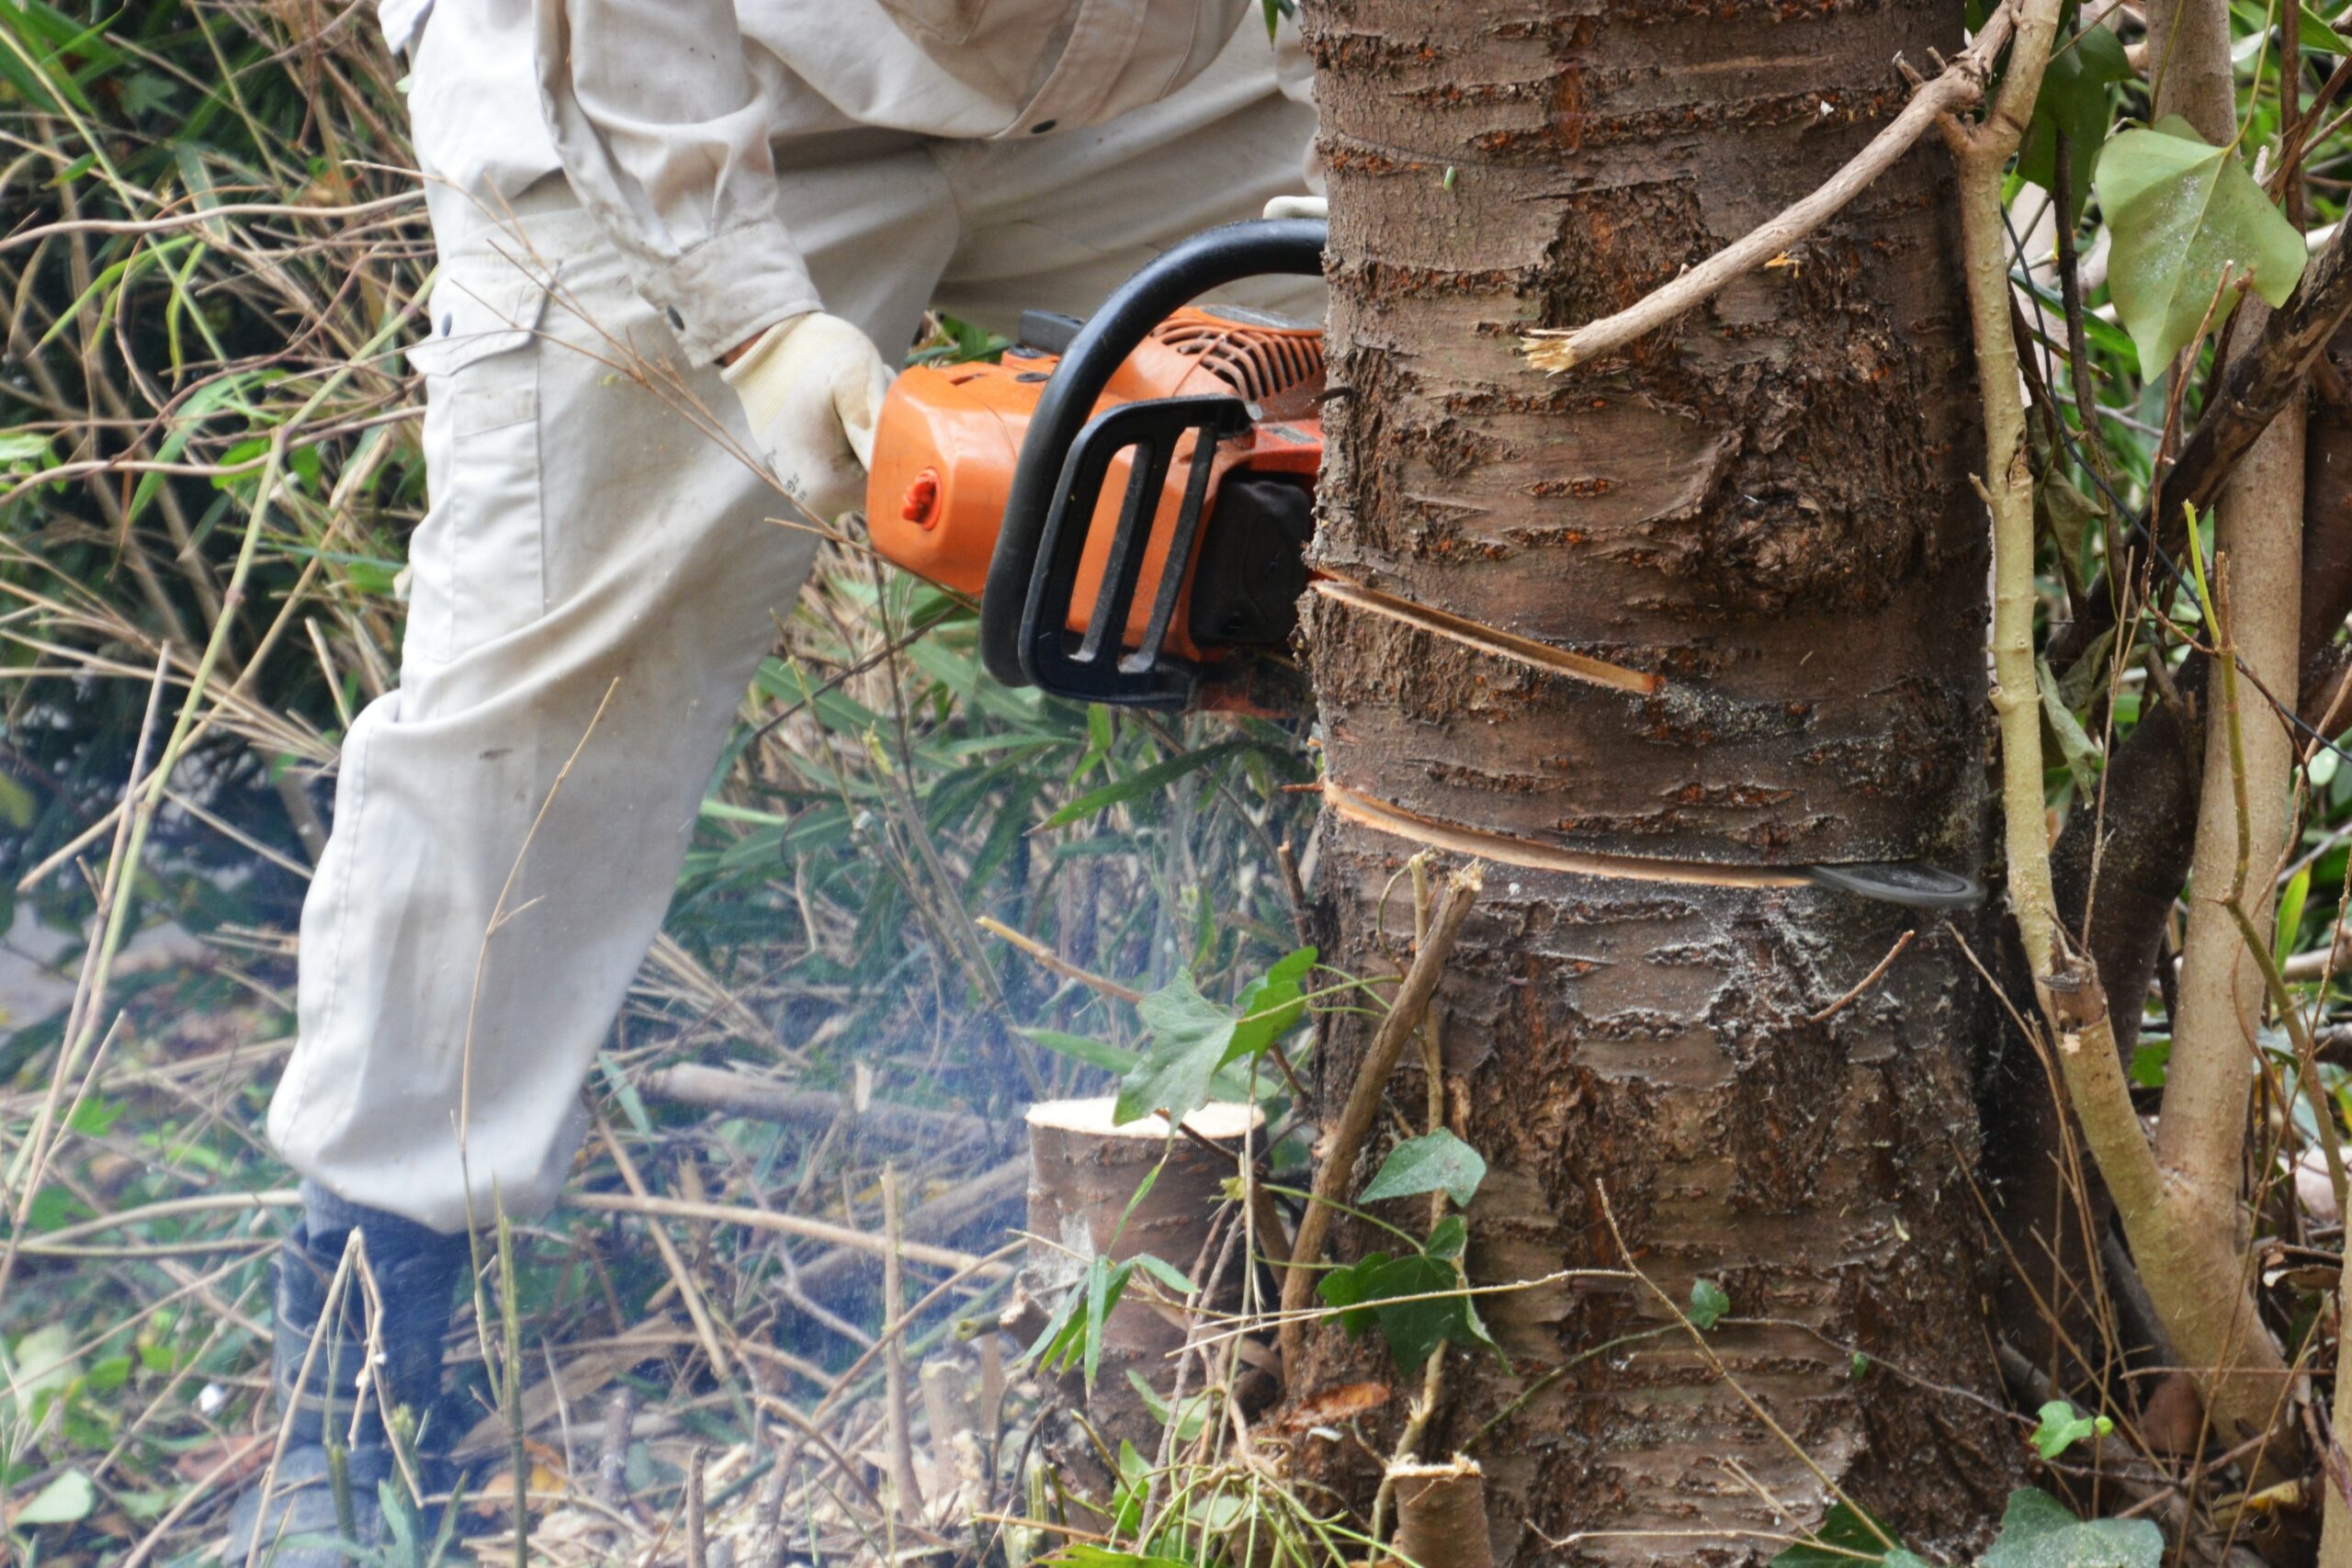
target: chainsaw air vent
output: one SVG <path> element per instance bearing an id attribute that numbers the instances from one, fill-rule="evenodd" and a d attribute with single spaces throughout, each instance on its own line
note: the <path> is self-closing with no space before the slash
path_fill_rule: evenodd
<path id="1" fill-rule="evenodd" d="M 1226 321 L 1177 319 L 1154 329 L 1151 337 L 1177 352 L 1195 357 L 1238 396 L 1251 403 L 1264 403 L 1283 393 L 1304 390 L 1310 394 L 1320 391 L 1325 373 L 1321 333 L 1310 331 L 1271 329 Z"/>

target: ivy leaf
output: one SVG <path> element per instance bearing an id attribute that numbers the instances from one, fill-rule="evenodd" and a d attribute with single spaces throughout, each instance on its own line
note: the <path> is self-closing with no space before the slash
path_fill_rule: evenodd
<path id="1" fill-rule="evenodd" d="M 2146 1519 L 2077 1519 L 2062 1503 L 2040 1490 L 2026 1488 L 2011 1494 L 1997 1538 L 1983 1560 L 1983 1568 L 2160 1568 L 2165 1549 L 2158 1526 Z"/>
<path id="2" fill-rule="evenodd" d="M 1328 1305 L 1340 1309 L 1337 1321 L 1351 1338 L 1359 1337 L 1374 1321 L 1371 1308 L 1358 1306 L 1376 1294 L 1370 1287 L 1379 1272 L 1393 1260 L 1386 1251 L 1374 1250 L 1353 1264 L 1332 1269 L 1317 1282 L 1317 1292 Z"/>
<path id="3" fill-rule="evenodd" d="M 1786 1548 L 1770 1560 L 1770 1568 L 1862 1568 L 1863 1564 L 1879 1563 L 1887 1568 L 1928 1568 L 1921 1559 L 1898 1544 L 1891 1548 L 1886 1543 L 1896 1539 L 1893 1530 L 1840 1502 L 1827 1512 L 1819 1529 L 1805 1540 Z"/>
<path id="4" fill-rule="evenodd" d="M 1261 1054 L 1295 1026 L 1304 1010 L 1304 985 L 1318 956 L 1317 948 L 1310 946 L 1295 950 L 1271 966 L 1266 975 L 1252 982 L 1238 998 L 1235 1010 L 1238 1015 L 1231 1043 L 1218 1065 L 1222 1066 Z"/>
<path id="5" fill-rule="evenodd" d="M 1317 950 L 1308 946 L 1286 955 L 1244 989 L 1234 1010 L 1222 1008 L 1203 996 L 1188 972 L 1136 1003 L 1137 1012 L 1151 1036 L 1148 1047 L 1125 1073 L 1114 1111 L 1114 1122 L 1123 1125 L 1159 1111 L 1174 1122 L 1211 1100 L 1218 1070 L 1262 1053 L 1295 1024 L 1304 1009 L 1303 986 L 1317 959 Z M 1046 1043 L 1064 1049 L 1069 1037 Z"/>
<path id="6" fill-rule="evenodd" d="M 1440 1346 L 1449 1341 L 1466 1346 L 1493 1346 L 1452 1261 L 1419 1253 L 1394 1259 L 1375 1251 L 1355 1265 L 1328 1272 L 1318 1285 L 1318 1292 L 1330 1306 L 1355 1309 L 1341 1313 L 1339 1322 L 1353 1338 L 1376 1321 L 1401 1373 L 1418 1371 Z"/>
<path id="7" fill-rule="evenodd" d="M 1174 1122 L 1209 1101 L 1213 1076 L 1235 1041 L 1236 1024 L 1233 1016 L 1201 995 L 1188 972 L 1136 1004 L 1151 1039 L 1142 1059 L 1124 1079 L 1114 1111 L 1114 1121 L 1121 1125 L 1159 1111 Z"/>
<path id="8" fill-rule="evenodd" d="M 2153 373 L 2192 341 L 2228 266 L 2234 277 L 2251 274 L 2256 290 L 2273 306 L 2284 303 L 2306 264 L 2305 244 L 2229 149 L 2211 147 L 2179 117 L 2168 116 L 2154 128 L 2130 130 L 2110 140 L 2098 157 L 2095 186 L 2114 239 L 2109 282 L 2120 321 L 2132 336 L 2142 365 Z"/>
<path id="9" fill-rule="evenodd" d="M 1688 1314 L 1692 1324 L 1702 1331 L 1710 1331 L 1730 1309 L 1731 1302 L 1726 1292 L 1712 1280 L 1702 1278 L 1694 1281 L 1690 1294 Z"/>
<path id="10" fill-rule="evenodd" d="M 2017 171 L 2020 177 L 2054 193 L 2056 142 L 2061 131 L 2068 138 L 2070 211 L 2063 216 L 2069 224 L 2078 223 L 2091 193 L 2095 168 L 2110 123 L 2112 87 L 2134 75 L 2120 40 L 2106 26 L 2095 24 L 2082 28 L 2052 54 L 2018 154 Z"/>
<path id="11" fill-rule="evenodd" d="M 20 831 L 29 828 L 38 813 L 38 803 L 32 793 L 17 780 L 4 773 L 0 773 L 0 825 Z"/>
<path id="12" fill-rule="evenodd" d="M 2112 1422 L 2105 1416 L 2088 1416 L 2078 1414 L 2070 1401 L 2053 1399 L 2040 1407 L 2038 1426 L 2030 1439 L 2044 1461 L 2054 1460 L 2077 1442 L 2112 1431 Z"/>
<path id="13" fill-rule="evenodd" d="M 1459 1205 L 1467 1206 L 1487 1171 L 1483 1156 L 1451 1132 L 1442 1128 L 1428 1134 L 1407 1141 L 1393 1149 L 1380 1169 L 1360 1196 L 1364 1204 L 1443 1190 Z"/>

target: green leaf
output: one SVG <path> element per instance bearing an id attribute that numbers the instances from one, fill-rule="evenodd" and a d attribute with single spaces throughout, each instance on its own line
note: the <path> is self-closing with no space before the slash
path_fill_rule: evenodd
<path id="1" fill-rule="evenodd" d="M 61 1473 L 15 1514 L 13 1522 L 19 1526 L 72 1524 L 85 1518 L 96 1508 L 96 1492 L 89 1478 L 78 1469 Z"/>
<path id="2" fill-rule="evenodd" d="M 1020 1028 L 1015 1032 L 1035 1043 L 1091 1066 L 1124 1075 L 1134 1070 L 1141 1059 L 1136 1053 L 1118 1046 L 1089 1038 L 1042 1028 Z"/>
<path id="3" fill-rule="evenodd" d="M 2137 1087 L 2156 1089 L 2165 1088 L 2168 1080 L 2168 1066 L 2171 1044 L 2169 1038 L 2143 1042 L 2136 1045 L 2129 1070 L 2132 1080 Z"/>
<path id="4" fill-rule="evenodd" d="M 7 773 L 0 772 L 0 824 L 19 831 L 30 827 L 38 811 L 38 802 L 30 790 Z"/>
<path id="5" fill-rule="evenodd" d="M 1466 1222 L 1462 1214 L 1449 1213 L 1440 1220 L 1432 1229 L 1422 1249 L 1428 1256 L 1452 1260 L 1460 1258 L 1466 1250 Z"/>
<path id="6" fill-rule="evenodd" d="M 1997 1538 L 1983 1560 L 1983 1568 L 2159 1568 L 2164 1557 L 2164 1540 L 2155 1523 L 2145 1519 L 2077 1519 L 2062 1503 L 2040 1490 L 2026 1488 L 2011 1494 Z"/>
<path id="7" fill-rule="evenodd" d="M 1197 1392 L 1184 1398 L 1182 1412 L 1172 1409 L 1167 1399 L 1154 1390 L 1139 1371 L 1131 1367 L 1125 1371 L 1126 1378 L 1156 1422 L 1163 1427 L 1173 1422 L 1177 1425 L 1176 1438 L 1179 1442 L 1191 1442 L 1205 1426 L 1208 1415 L 1206 1394 Z"/>
<path id="8" fill-rule="evenodd" d="M 2312 879 L 2310 866 L 2305 866 L 2292 877 L 2278 897 L 2274 942 L 2274 957 L 2282 967 L 2295 950 Z"/>
<path id="9" fill-rule="evenodd" d="M 1477 1152 L 1451 1132 L 1442 1129 L 1396 1145 L 1360 1197 L 1365 1204 L 1443 1190 L 1458 1205 L 1468 1205 L 1488 1168 Z"/>
<path id="10" fill-rule="evenodd" d="M 1048 1561 L 1056 1564 L 1069 1564 L 1072 1568 L 1193 1568 L 1189 1563 L 1161 1556 L 1122 1551 L 1086 1542 L 1073 1542 L 1058 1550 Z"/>
<path id="11" fill-rule="evenodd" d="M 8 1392 L 13 1394 L 20 1416 L 28 1417 L 39 1409 L 42 1396 L 63 1390 L 80 1371 L 74 1358 L 74 1332 L 63 1322 L 52 1322 L 27 1333 L 16 1342 L 5 1362 Z"/>
<path id="12" fill-rule="evenodd" d="M 1770 1568 L 1860 1568 L 1866 1563 L 1883 1563 L 1889 1568 L 1926 1568 L 1919 1559 L 1898 1544 L 1891 1547 L 1886 1543 L 1896 1540 L 1894 1531 L 1841 1502 L 1828 1510 L 1819 1529 L 1804 1541 L 1785 1549 L 1770 1560 Z"/>
<path id="13" fill-rule="evenodd" d="M 2192 341 L 2228 266 L 2233 277 L 2251 274 L 2256 290 L 2273 306 L 2284 303 L 2307 261 L 2303 239 L 2279 213 L 2230 149 L 2210 147 L 2181 118 L 2171 115 L 2153 128 L 2128 130 L 2111 140 L 2100 153 L 2094 183 L 2113 237 L 2109 285 L 2120 320 L 2134 340 L 2142 365 L 2153 374 Z"/>
<path id="14" fill-rule="evenodd" d="M 1329 1271 L 1318 1283 L 1318 1294 L 1331 1306 L 1344 1308 L 1339 1321 L 1351 1337 L 1359 1337 L 1375 1320 L 1400 1372 L 1408 1374 L 1423 1366 L 1440 1346 L 1449 1341 L 1471 1347 L 1494 1345 L 1463 1286 L 1459 1271 L 1450 1260 L 1421 1253 L 1395 1258 L 1375 1251 L 1355 1265 Z"/>
<path id="15" fill-rule="evenodd" d="M 2352 46 L 2319 15 L 2306 6 L 2300 12 L 2299 35 L 2303 51 L 2341 56 L 2352 52 Z M 2278 18 L 2266 6 L 2254 0 L 2234 0 L 2230 8 L 2233 14 L 2248 31 L 2258 34 L 2278 31 Z"/>
<path id="16" fill-rule="evenodd" d="M 1159 1111 L 1174 1122 L 1209 1100 L 1213 1077 L 1234 1042 L 1236 1027 L 1234 1017 L 1202 996 L 1188 972 L 1136 1004 L 1151 1038 L 1143 1057 L 1123 1081 L 1114 1111 L 1114 1122 L 1124 1125 Z"/>
<path id="17" fill-rule="evenodd" d="M 1181 1269 L 1149 1253 L 1138 1253 L 1129 1261 L 1156 1279 L 1166 1288 L 1179 1297 L 1188 1296 L 1195 1287 Z"/>
<path id="18" fill-rule="evenodd" d="M 2108 1417 L 2081 1416 L 2071 1403 L 2063 1399 L 2046 1402 L 2039 1410 L 2039 1422 L 2031 1439 L 2044 1461 L 2054 1460 L 2076 1443 L 2112 1431 L 2112 1423 Z"/>
<path id="19" fill-rule="evenodd" d="M 1073 799 L 1047 818 L 1040 830 L 1064 826 L 1116 805 L 1153 795 L 1182 777 L 1251 748 L 1250 741 L 1225 741 L 1165 759 Z"/>
<path id="20" fill-rule="evenodd" d="M 2103 763 L 2103 753 L 2065 703 L 2046 659 L 2036 659 L 2036 675 L 2045 717 L 2058 739 L 2061 751 L 2077 789 L 2086 795 L 2095 789 L 2099 768 Z"/>
<path id="21" fill-rule="evenodd" d="M 1711 1330 L 1731 1308 L 1731 1302 L 1727 1293 L 1713 1280 L 1702 1277 L 1694 1281 L 1690 1294 L 1688 1314 L 1693 1324 L 1702 1331 Z"/>
<path id="22" fill-rule="evenodd" d="M 1264 976 L 1250 984 L 1237 999 L 1236 1010 L 1238 1015 L 1232 1042 L 1218 1066 L 1225 1066 L 1261 1055 L 1295 1026 L 1304 1011 L 1304 985 L 1319 954 L 1312 946 L 1297 949 L 1275 963 Z"/>
<path id="23" fill-rule="evenodd" d="M 1337 1321 L 1351 1337 L 1360 1337 L 1374 1322 L 1371 1308 L 1358 1306 L 1373 1298 L 1372 1281 L 1392 1259 L 1386 1251 L 1374 1250 L 1354 1264 L 1334 1269 L 1317 1281 L 1317 1292 L 1328 1305 L 1341 1309 Z"/>
<path id="24" fill-rule="evenodd" d="M 7 429 L 0 431 L 0 464 L 29 463 L 40 464 L 50 457 L 53 436 L 35 430 Z"/>
<path id="25" fill-rule="evenodd" d="M 1116 1303 L 1133 1272 L 1131 1265 L 1110 1266 L 1106 1260 L 1098 1257 L 1091 1266 L 1086 1285 L 1086 1305 L 1084 1310 L 1083 1366 L 1085 1388 L 1091 1392 L 1096 1380 L 1108 1315 Z"/>
<path id="26" fill-rule="evenodd" d="M 2120 40 L 2104 25 L 2086 26 L 2062 45 L 2049 59 L 2040 94 L 2019 151 L 2016 171 L 2022 178 L 2054 193 L 2056 141 L 2061 131 L 2068 138 L 2070 211 L 2064 218 L 2071 225 L 2078 222 L 2091 193 L 2096 164 L 2109 126 L 2113 86 L 2134 76 Z"/>

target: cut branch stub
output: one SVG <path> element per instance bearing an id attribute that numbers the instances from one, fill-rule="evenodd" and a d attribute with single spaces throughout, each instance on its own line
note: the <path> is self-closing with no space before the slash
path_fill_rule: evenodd
<path id="1" fill-rule="evenodd" d="M 1392 1465 L 1387 1472 L 1396 1499 L 1398 1524 L 1385 1568 L 1400 1568 L 1407 1562 L 1420 1568 L 1490 1568 L 1493 1562 L 1486 1503 L 1484 1472 L 1476 1461 L 1460 1456 L 1442 1464 L 1407 1462 Z"/>

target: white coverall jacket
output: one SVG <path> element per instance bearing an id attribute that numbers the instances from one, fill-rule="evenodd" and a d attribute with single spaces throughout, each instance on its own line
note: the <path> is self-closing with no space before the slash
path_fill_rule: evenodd
<path id="1" fill-rule="evenodd" d="M 1084 313 L 1154 253 L 1298 188 L 1314 126 L 1293 36 L 1270 46 L 1254 0 L 379 0 L 387 36 L 412 59 L 410 109 L 440 258 L 427 337 L 409 352 L 425 379 L 428 513 L 413 535 L 400 685 L 358 716 L 343 747 L 334 829 L 302 913 L 298 1043 L 269 1111 L 271 1138 L 291 1166 L 345 1199 L 443 1229 L 552 1205 L 581 1135 L 580 1088 L 665 910 L 709 777 L 744 691 L 804 579 L 816 542 L 751 460 L 751 434 L 714 361 L 778 320 L 820 308 L 855 322 L 894 360 L 932 302 L 1001 331 L 1026 307 Z M 1242 297 L 1311 313 L 1311 287 L 1283 278 Z"/>

